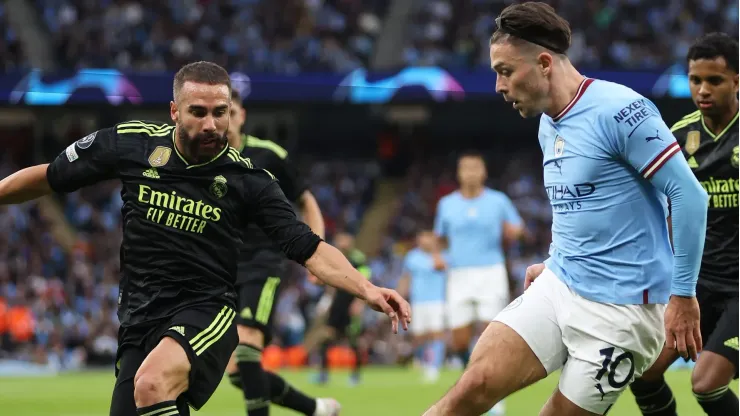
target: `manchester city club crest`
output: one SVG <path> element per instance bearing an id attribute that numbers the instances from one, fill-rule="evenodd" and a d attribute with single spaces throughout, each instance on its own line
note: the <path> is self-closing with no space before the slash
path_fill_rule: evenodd
<path id="1" fill-rule="evenodd" d="M 218 175 L 220 176 L 215 177 L 213 182 L 210 187 L 209 190 L 213 196 L 219 199 L 226 195 L 228 188 L 226 183 L 227 181 L 224 176 Z"/>
<path id="2" fill-rule="evenodd" d="M 565 142 L 564 140 L 561 136 L 557 135 L 554 144 L 554 153 L 556 157 L 558 157 L 562 156 L 564 150 Z"/>
<path id="3" fill-rule="evenodd" d="M 731 163 L 734 168 L 738 168 L 740 165 L 740 148 L 737 146 L 735 146 L 732 151 L 731 162 Z"/>

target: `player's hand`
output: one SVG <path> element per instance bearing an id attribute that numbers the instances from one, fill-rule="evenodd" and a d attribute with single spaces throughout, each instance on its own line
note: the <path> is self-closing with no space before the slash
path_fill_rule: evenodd
<path id="1" fill-rule="evenodd" d="M 541 275 L 545 268 L 545 263 L 540 263 L 529 266 L 526 270 L 525 277 L 524 290 L 526 290 L 532 283 L 535 279 Z"/>
<path id="2" fill-rule="evenodd" d="M 677 350 L 680 356 L 686 359 L 690 357 L 693 361 L 697 361 L 697 355 L 702 349 L 702 339 L 700 331 L 700 311 L 698 302 L 695 297 L 687 297 L 671 296 L 665 314 L 666 346 Z"/>
<path id="3" fill-rule="evenodd" d="M 365 292 L 365 302 L 374 310 L 385 313 L 392 320 L 392 325 L 393 333 L 398 334 L 399 320 L 404 330 L 408 330 L 408 326 L 411 321 L 410 304 L 398 293 L 395 290 L 373 286 Z"/>
<path id="4" fill-rule="evenodd" d="M 443 258 L 439 253 L 435 253 L 434 255 L 433 253 L 433 265 L 434 269 L 438 271 L 442 271 L 446 269 L 447 267 L 446 263 Z"/>

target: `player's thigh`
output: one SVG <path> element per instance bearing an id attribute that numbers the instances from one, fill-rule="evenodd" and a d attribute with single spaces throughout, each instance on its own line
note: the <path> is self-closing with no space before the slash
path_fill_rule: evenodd
<path id="1" fill-rule="evenodd" d="M 562 322 L 563 338 L 568 350 L 568 358 L 560 377 L 559 390 L 568 400 L 586 410 L 596 414 L 605 414 L 634 379 L 640 376 L 655 363 L 663 349 L 664 341 L 663 318 L 665 305 L 615 305 L 592 302 L 575 295 L 568 305 L 568 318 Z"/>
<path id="2" fill-rule="evenodd" d="M 474 268 L 456 268 L 449 270 L 446 291 L 445 307 L 447 316 L 447 324 L 451 329 L 462 328 L 474 323 L 476 316 L 473 302 L 476 296 L 475 291 L 475 287 L 471 285 L 471 279 L 474 279 Z"/>
<path id="3" fill-rule="evenodd" d="M 238 337 L 234 321 L 236 312 L 227 306 L 212 304 L 206 304 L 184 310 L 172 318 L 162 335 L 162 340 L 171 339 L 177 342 L 186 355 L 190 365 L 190 369 L 188 377 L 188 388 L 182 395 L 191 407 L 198 410 L 208 401 L 221 381 L 232 353 L 238 344 Z"/>
<path id="4" fill-rule="evenodd" d="M 475 302 L 477 305 L 477 319 L 482 322 L 489 322 L 495 318 L 497 314 L 505 308 L 509 302 L 510 298 L 509 283 L 505 265 L 498 265 L 486 268 L 483 268 L 477 276 L 477 288 Z"/>
<path id="5" fill-rule="evenodd" d="M 550 271 L 537 279 L 527 291 L 513 301 L 496 316 L 493 322 L 501 322 L 517 333 L 528 347 L 535 355 L 548 375 L 561 368 L 566 360 L 568 351 L 563 341 L 563 335 L 559 324 L 562 305 L 567 302 L 568 290 Z"/>
<path id="6" fill-rule="evenodd" d="M 658 358 L 649 369 L 647 369 L 640 377 L 643 381 L 652 382 L 659 381 L 668 369 L 679 357 L 677 350 L 673 348 L 664 347 L 661 352 Z"/>
<path id="7" fill-rule="evenodd" d="M 277 299 L 281 278 L 275 273 L 256 271 L 247 280 L 237 286 L 238 298 L 238 315 L 235 321 L 240 328 L 239 333 L 240 342 L 253 344 L 259 347 L 269 344 L 272 337 L 272 324 L 274 316 L 274 306 Z"/>
<path id="8" fill-rule="evenodd" d="M 475 346 L 472 353 L 470 363 L 459 383 L 462 388 L 466 388 L 487 396 L 489 400 L 499 401 L 507 396 L 540 380 L 547 376 L 547 371 L 525 340 L 513 329 L 501 322 L 494 321 L 489 324 L 482 334 Z"/>
<path id="9" fill-rule="evenodd" d="M 186 347 L 171 337 L 164 336 L 147 355 L 136 373 L 134 380 L 134 397 L 138 405 L 143 406 L 151 405 L 153 400 L 175 399 L 188 388 L 191 365 L 186 351 Z"/>
<path id="10" fill-rule="evenodd" d="M 700 355 L 692 374 L 692 385 L 695 392 L 706 393 L 727 385 L 734 378 L 738 378 L 738 298 L 732 298 L 723 302 L 723 309 L 714 329 L 706 340 L 704 350 Z"/>
<path id="11" fill-rule="evenodd" d="M 600 415 L 599 413 L 593 413 L 578 406 L 563 395 L 557 388 L 556 390 L 546 403 L 540 413 L 540 416 L 585 416 Z M 606 414 L 606 412 L 601 414 Z"/>
<path id="12" fill-rule="evenodd" d="M 116 372 L 116 380 L 112 395 L 109 416 L 128 416 L 136 414 L 136 404 L 134 398 L 134 379 L 137 372 L 142 363 L 146 359 L 146 354 L 143 348 L 133 347 L 124 347 L 118 351 L 115 370 Z"/>

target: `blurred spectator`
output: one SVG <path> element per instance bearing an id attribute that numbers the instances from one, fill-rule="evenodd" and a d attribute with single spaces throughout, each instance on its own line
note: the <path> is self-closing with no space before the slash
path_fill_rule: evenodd
<path id="1" fill-rule="evenodd" d="M 115 67 L 123 69 L 154 70 L 175 69 L 195 59 L 211 60 L 235 71 L 294 73 L 302 70 L 345 71 L 368 65 L 387 8 L 388 0 L 94 0 L 34 0 L 52 37 L 62 67 Z"/>
<path id="2" fill-rule="evenodd" d="M 27 60 L 23 52 L 17 33 L 10 27 L 5 5 L 0 2 L 0 55 L 1 69 L 6 72 L 23 69 L 28 69 L 29 67 Z"/>
<path id="3" fill-rule="evenodd" d="M 677 62 L 683 63 L 689 46 L 693 39 L 708 31 L 722 31 L 735 35 L 738 31 L 738 4 L 733 0 L 548 0 L 558 13 L 568 20 L 573 31 L 569 56 L 577 66 L 588 68 L 624 68 L 639 69 L 666 68 Z M 409 34 L 411 42 L 406 48 L 404 54 L 405 63 L 409 65 L 440 65 L 453 68 L 489 66 L 489 38 L 496 28 L 494 20 L 502 9 L 514 1 L 508 0 L 430 0 L 419 3 L 419 11 L 413 16 Z"/>

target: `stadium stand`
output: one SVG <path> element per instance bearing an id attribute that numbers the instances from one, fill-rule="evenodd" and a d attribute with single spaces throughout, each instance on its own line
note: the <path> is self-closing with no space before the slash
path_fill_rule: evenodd
<path id="1" fill-rule="evenodd" d="M 683 61 L 691 41 L 701 34 L 711 30 L 738 33 L 738 2 L 726 0 L 701 1 L 689 0 L 632 0 L 621 2 L 601 0 L 548 0 L 574 27 L 569 57 L 577 66 L 585 68 L 609 67 L 614 68 L 664 68 Z M 409 42 L 404 52 L 404 62 L 409 65 L 439 65 L 452 68 L 488 67 L 488 41 L 495 27 L 494 19 L 503 8 L 513 2 L 506 0 L 434 0 L 427 2 L 416 2 L 420 5 L 409 26 Z"/>
<path id="2" fill-rule="evenodd" d="M 295 73 L 299 71 L 345 71 L 368 65 L 387 5 L 388 0 L 336 0 L 322 1 L 284 0 L 277 1 L 257 0 L 173 0 L 167 1 L 145 0 L 64 1 L 52 0 L 36 0 L 36 6 L 54 42 L 58 60 L 62 67 L 116 67 L 120 69 L 157 70 L 178 68 L 195 57 L 216 62 L 233 70 L 281 73 Z"/>
<path id="3" fill-rule="evenodd" d="M 0 64 L 0 68 L 5 72 L 28 68 L 28 63 L 22 49 L 20 40 L 16 32 L 9 26 L 8 17 L 5 5 L 0 2 Z"/>

